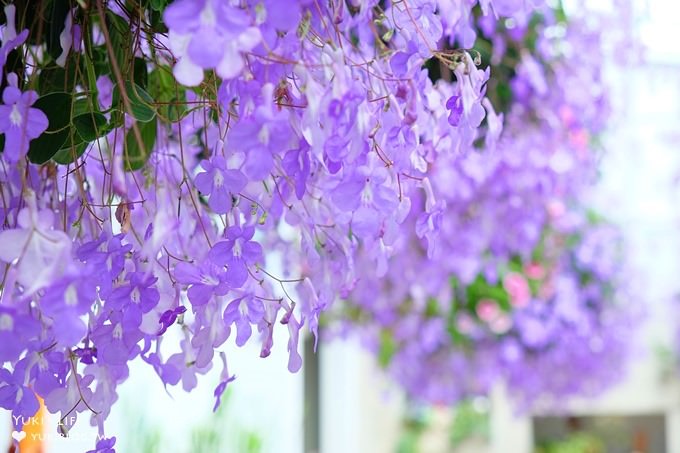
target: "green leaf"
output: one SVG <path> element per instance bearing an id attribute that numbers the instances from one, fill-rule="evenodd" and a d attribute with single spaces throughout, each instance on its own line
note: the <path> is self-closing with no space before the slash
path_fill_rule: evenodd
<path id="1" fill-rule="evenodd" d="M 108 30 L 116 61 L 123 75 L 126 80 L 132 67 L 133 59 L 134 56 L 132 46 L 132 34 L 130 25 L 121 17 L 109 10 L 108 9 L 106 17 L 106 25 Z"/>
<path id="2" fill-rule="evenodd" d="M 149 83 L 148 87 L 149 91 L 155 100 L 159 103 L 158 112 L 161 117 L 172 122 L 178 122 L 187 114 L 187 108 L 185 102 L 186 99 L 184 89 L 177 87 L 177 83 L 172 75 L 170 67 L 158 67 L 149 74 Z"/>
<path id="3" fill-rule="evenodd" d="M 142 140 L 142 146 L 141 148 L 133 129 L 129 130 L 126 135 L 125 142 L 124 167 L 126 171 L 132 171 L 141 169 L 147 161 L 155 144 L 157 132 L 157 120 L 145 123 L 137 123 Z"/>
<path id="4" fill-rule="evenodd" d="M 163 20 L 163 16 L 162 11 L 157 11 L 152 9 L 149 15 L 150 19 L 150 23 L 152 30 L 156 33 L 167 33 L 168 29 Z"/>
<path id="5" fill-rule="evenodd" d="M 427 301 L 425 312 L 425 316 L 428 317 L 434 317 L 438 316 L 440 309 L 439 305 L 436 299 L 430 297 Z"/>
<path id="6" fill-rule="evenodd" d="M 378 360 L 379 364 L 383 367 L 387 367 L 392 359 L 397 350 L 397 345 L 391 333 L 387 330 L 382 330 L 380 336 L 380 342 L 379 347 Z"/>
<path id="7" fill-rule="evenodd" d="M 168 3 L 168 0 L 150 0 L 149 3 L 152 9 L 160 12 L 164 10 Z"/>
<path id="8" fill-rule="evenodd" d="M 77 66 L 74 59 L 67 59 L 66 67 L 62 68 L 58 66 L 50 66 L 42 69 L 38 78 L 38 91 L 42 94 L 46 94 L 57 91 L 72 92 L 76 83 L 77 71 Z"/>
<path id="9" fill-rule="evenodd" d="M 96 76 L 107 75 L 112 75 L 112 70 L 108 58 L 108 53 L 105 46 L 94 46 L 92 49 L 92 55 L 91 57 L 95 72 Z"/>
<path id="10" fill-rule="evenodd" d="M 106 127 L 107 123 L 106 117 L 102 114 L 97 112 L 89 112 L 74 116 L 72 123 L 80 137 L 84 142 L 91 142 L 104 135 L 109 132 L 110 129 Z"/>
<path id="11" fill-rule="evenodd" d="M 37 138 L 30 142 L 28 156 L 31 161 L 38 164 L 45 163 L 61 149 L 68 138 L 70 133 L 70 114 L 72 107 L 72 96 L 64 92 L 55 92 L 40 97 L 32 106 L 44 112 L 48 119 L 49 123 L 47 130 Z"/>
<path id="12" fill-rule="evenodd" d="M 133 78 L 135 83 L 139 86 L 145 88 L 148 86 L 148 72 L 146 60 L 137 57 L 134 59 L 133 72 Z"/>
<path id="13" fill-rule="evenodd" d="M 136 84 L 129 81 L 125 83 L 125 90 L 131 105 L 131 112 L 126 112 L 133 116 L 138 122 L 150 122 L 155 118 L 156 114 L 154 106 L 154 99 L 142 88 Z M 118 84 L 114 87 L 113 94 L 113 101 L 112 105 L 122 111 L 126 111 Z"/>
<path id="14" fill-rule="evenodd" d="M 52 158 L 52 160 L 59 164 L 69 164 L 75 161 L 79 157 L 83 154 L 89 143 L 85 142 L 82 142 L 75 145 L 63 148 L 58 151 Z"/>
<path id="15" fill-rule="evenodd" d="M 48 52 L 52 58 L 56 60 L 61 55 L 62 51 L 60 36 L 65 28 L 65 21 L 70 9 L 69 0 L 53 0 L 50 15 L 50 19 L 48 23 L 47 38 L 46 42 Z"/>

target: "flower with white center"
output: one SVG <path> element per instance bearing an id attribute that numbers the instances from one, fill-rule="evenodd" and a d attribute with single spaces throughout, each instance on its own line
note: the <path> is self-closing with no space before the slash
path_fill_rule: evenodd
<path id="1" fill-rule="evenodd" d="M 4 313 L 6 314 L 0 314 L 0 331 L 9 331 L 13 330 L 14 324 L 13 318 L 8 314 Z"/>

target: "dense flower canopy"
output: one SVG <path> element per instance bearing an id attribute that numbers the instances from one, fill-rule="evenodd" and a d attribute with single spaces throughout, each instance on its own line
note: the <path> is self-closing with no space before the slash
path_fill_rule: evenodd
<path id="1" fill-rule="evenodd" d="M 277 1 L 158 0 L 112 1 L 44 0 L 5 6 L 0 53 L 3 97 L 0 121 L 0 255 L 2 279 L 0 306 L 0 406 L 23 418 L 33 415 L 40 395 L 50 411 L 66 419 L 83 412 L 104 435 L 104 422 L 134 359 L 152 366 L 164 384 L 192 390 L 220 353 L 223 380 L 215 391 L 217 402 L 232 380 L 223 346 L 232 335 L 237 346 L 259 341 L 263 358 L 285 341 L 291 372 L 302 366 L 298 343 L 304 326 L 316 336 L 321 314 L 346 297 L 372 311 L 379 285 L 393 278 L 390 269 L 410 269 L 422 260 L 426 296 L 456 274 L 464 284 L 515 256 L 527 257 L 545 229 L 547 214 L 591 178 L 595 158 L 589 151 L 591 135 L 600 131 L 606 106 L 592 49 L 582 54 L 555 44 L 568 33 L 571 46 L 588 46 L 598 35 L 570 34 L 560 13 L 537 0 Z M 287 325 L 289 338 L 274 338 L 275 323 Z M 183 338 L 179 344 L 162 343 L 171 328 Z M 114 438 L 98 443 L 96 452 L 113 450 Z M 537 20 L 545 33 L 532 35 Z M 476 49 L 478 36 L 489 48 Z M 489 210 L 489 216 L 474 216 L 479 209 Z"/>
<path id="2" fill-rule="evenodd" d="M 622 245 L 616 230 L 579 205 L 595 179 L 601 151 L 596 144 L 609 112 L 606 87 L 600 65 L 604 47 L 595 22 L 561 17 L 558 9 L 533 19 L 526 27 L 507 28 L 506 24 L 491 24 L 481 15 L 476 28 L 481 31 L 476 47 L 490 51 L 498 73 L 489 83 L 489 95 L 502 112 L 496 115 L 485 99 L 487 130 L 483 143 L 463 155 L 441 156 L 428 173 L 426 190 L 415 200 L 402 233 L 392 246 L 391 270 L 383 279 L 361 278 L 347 305 L 336 306 L 343 332 L 359 333 L 364 343 L 414 399 L 450 404 L 472 395 L 486 395 L 501 381 L 520 407 L 566 403 L 565 397 L 601 392 L 623 375 L 634 326 L 630 310 L 624 305 L 627 296 Z M 458 124 L 460 95 L 446 91 L 449 124 Z M 367 276 L 374 265 L 361 255 L 356 267 Z M 572 50 L 590 46 L 587 55 Z M 504 101 L 503 94 L 510 93 L 511 102 Z"/>

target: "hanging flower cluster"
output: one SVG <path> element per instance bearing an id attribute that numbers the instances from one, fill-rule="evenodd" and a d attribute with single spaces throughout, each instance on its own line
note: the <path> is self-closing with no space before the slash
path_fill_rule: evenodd
<path id="1" fill-rule="evenodd" d="M 474 395 L 488 395 L 494 385 L 502 381 L 519 408 L 528 408 L 536 405 L 553 406 L 564 404 L 565 397 L 595 395 L 619 380 L 630 349 L 630 340 L 634 324 L 629 312 L 622 309 L 621 242 L 615 227 L 599 222 L 591 223 L 584 214 L 571 212 L 556 220 L 551 228 L 545 231 L 533 253 L 525 259 L 518 256 L 483 274 L 476 275 L 471 283 L 464 283 L 454 273 L 443 285 L 434 287 L 421 281 L 385 289 L 370 308 L 350 307 L 346 316 L 350 320 L 353 333 L 359 324 L 363 341 L 410 397 L 421 401 L 452 404 Z M 387 306 L 385 300 L 391 297 L 403 302 Z M 413 268 L 424 264 L 416 261 Z"/>
<path id="2" fill-rule="evenodd" d="M 392 257 L 382 279 L 373 278 L 375 266 L 369 256 L 361 256 L 355 264 L 360 278 L 346 305 L 340 305 L 330 318 L 342 333 L 359 334 L 365 344 L 413 398 L 437 403 L 453 403 L 470 395 L 487 394 L 501 380 L 521 407 L 535 403 L 564 402 L 566 396 L 593 394 L 614 383 L 625 364 L 632 331 L 630 311 L 621 305 L 626 295 L 616 228 L 589 220 L 579 201 L 596 177 L 598 159 L 597 136 L 602 132 L 608 113 L 606 90 L 599 68 L 603 44 L 595 22 L 567 21 L 559 8 L 534 17 L 529 23 L 511 26 L 481 15 L 476 24 L 480 33 L 475 47 L 495 64 L 496 76 L 488 82 L 487 99 L 482 99 L 487 130 L 477 149 L 461 155 L 440 156 L 423 180 L 423 190 L 412 196 L 412 208 L 403 225 L 412 225 L 390 244 Z M 466 114 L 466 87 L 438 81 L 428 104 L 448 107 L 424 134 L 423 143 L 437 143 L 451 126 L 460 127 Z M 503 113 L 495 114 L 489 100 Z M 454 71 L 456 81 L 466 76 Z M 575 50 L 589 47 L 587 55 Z"/>
<path id="3" fill-rule="evenodd" d="M 0 126 L 0 407 L 12 410 L 16 422 L 35 413 L 40 395 L 50 412 L 62 415 L 61 430 L 80 413 L 101 431 L 132 360 L 148 362 L 165 385 L 192 390 L 231 336 L 238 346 L 257 341 L 265 358 L 280 340 L 273 335 L 276 323 L 287 325 L 288 368 L 295 373 L 301 366 L 298 344 L 303 326 L 316 334 L 321 313 L 339 296 L 347 297 L 368 274 L 373 281 L 386 274 L 401 238 L 413 232 L 429 240 L 432 257 L 444 227 L 444 193 L 465 193 L 464 180 L 435 181 L 436 175 L 466 164 L 480 138 L 495 143 L 503 125 L 485 94 L 491 79 L 490 68 L 481 69 L 478 52 L 464 50 L 475 40 L 474 22 L 480 16 L 526 26 L 533 14 L 524 1 L 491 0 L 459 2 L 442 0 L 359 1 L 199 0 L 110 1 L 42 0 L 5 5 L 0 58 L 2 100 Z M 215 390 L 217 403 L 232 378 L 223 355 L 223 380 Z M 419 211 L 421 193 L 430 201 L 416 224 L 406 221 Z M 431 78 L 437 67 L 456 78 L 453 82 Z M 183 338 L 177 345 L 162 341 L 170 330 Z M 115 438 L 103 440 L 96 451 L 113 450 Z"/>

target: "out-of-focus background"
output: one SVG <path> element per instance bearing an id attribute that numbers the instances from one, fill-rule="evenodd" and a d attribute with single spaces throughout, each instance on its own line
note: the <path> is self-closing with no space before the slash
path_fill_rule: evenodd
<path id="1" fill-rule="evenodd" d="M 514 413 L 502 388 L 497 388 L 490 398 L 478 398 L 453 407 L 427 407 L 410 404 L 374 363 L 375 359 L 349 340 L 321 344 L 317 355 L 312 355 L 309 341 L 303 371 L 294 375 L 287 372 L 285 347 L 274 348 L 271 359 L 261 361 L 257 347 L 249 345 L 231 352 L 229 366 L 238 375 L 217 415 L 212 413 L 213 390 L 220 376 L 217 369 L 202 378 L 191 395 L 170 387 L 165 392 L 153 370 L 144 364 L 133 363 L 130 379 L 121 388 L 120 401 L 113 410 L 107 430 L 118 435 L 119 452 L 282 452 L 320 451 L 324 453 L 380 452 L 589 452 L 606 445 L 606 452 L 680 453 L 680 390 L 677 357 L 680 296 L 680 45 L 680 3 L 670 0 L 637 0 L 635 4 L 635 32 L 644 47 L 641 61 L 626 70 L 611 70 L 609 76 L 614 86 L 614 120 L 606 139 L 607 152 L 594 202 L 606 216 L 621 226 L 629 247 L 630 265 L 646 286 L 637 290 L 645 299 L 635 301 L 646 315 L 640 345 L 625 381 L 600 398 L 572 402 L 559 413 Z M 46 451 L 67 453 L 92 447 L 95 430 L 79 422 L 68 441 L 46 432 Z M 9 415 L 3 412 L 0 429 L 0 451 L 7 451 L 11 433 Z M 591 0 L 592 7 L 612 7 L 604 0 Z M 56 426 L 57 419 L 49 419 L 46 426 Z"/>

